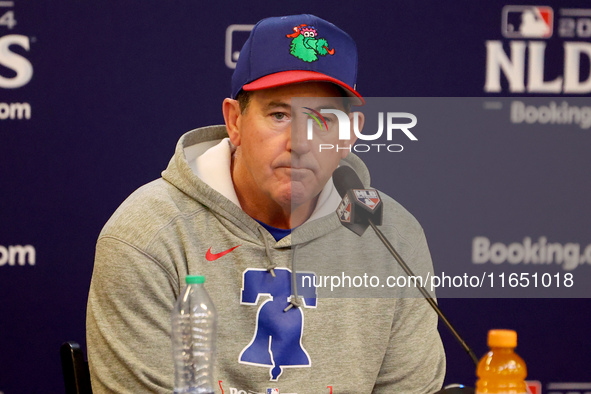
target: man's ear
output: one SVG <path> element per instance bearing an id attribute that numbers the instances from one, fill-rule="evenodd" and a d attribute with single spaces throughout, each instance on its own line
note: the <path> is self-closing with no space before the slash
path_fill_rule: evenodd
<path id="1" fill-rule="evenodd" d="M 223 107 L 222 109 L 226 127 L 230 140 L 234 146 L 239 146 L 241 141 L 240 130 L 241 117 L 241 113 L 240 106 L 237 100 L 226 98 L 223 102 Z"/>
<path id="2" fill-rule="evenodd" d="M 349 112 L 350 135 L 350 139 L 346 141 L 341 141 L 344 145 L 352 147 L 355 143 L 357 139 L 357 134 L 355 134 L 354 129 L 356 123 L 354 118 L 357 118 L 357 126 L 358 124 L 357 133 L 361 133 L 363 129 L 365 118 L 363 113 L 359 112 Z M 350 150 L 344 148 L 341 152 L 341 158 L 345 158 L 350 151 Z"/>

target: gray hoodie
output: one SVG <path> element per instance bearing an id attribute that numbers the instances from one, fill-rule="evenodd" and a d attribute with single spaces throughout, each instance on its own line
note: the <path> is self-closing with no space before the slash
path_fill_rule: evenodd
<path id="1" fill-rule="evenodd" d="M 316 209 L 309 220 L 278 242 L 258 223 L 241 210 L 230 178 L 230 157 L 232 149 L 223 125 L 189 131 L 180 139 L 173 157 L 161 178 L 139 188 L 114 213 L 99 236 L 87 311 L 87 345 L 94 393 L 114 392 L 123 393 L 172 392 L 174 376 L 172 359 L 170 312 L 184 285 L 185 275 L 205 275 L 207 289 L 218 311 L 217 351 L 215 369 L 217 392 L 226 394 L 277 393 L 428 393 L 440 389 L 445 373 L 445 356 L 437 328 L 437 316 L 415 290 L 345 284 L 347 279 L 369 274 L 386 283 L 386 275 L 403 275 L 370 229 L 361 238 L 341 225 L 335 212 L 340 199 L 331 179 L 320 194 Z M 432 265 L 423 230 L 413 216 L 391 198 L 383 195 L 384 207 L 383 232 L 417 275 L 432 274 Z M 369 187 L 369 172 L 360 159 L 351 154 L 341 164 L 353 167 L 365 185 Z M 313 276 L 315 286 L 304 288 L 298 283 Z M 330 289 L 337 275 L 344 286 Z M 292 300 L 296 306 L 285 311 Z M 292 296 L 299 290 L 300 299 Z"/>

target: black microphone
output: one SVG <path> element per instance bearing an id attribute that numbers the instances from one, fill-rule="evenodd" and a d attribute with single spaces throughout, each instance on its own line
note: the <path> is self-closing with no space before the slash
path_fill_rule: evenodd
<path id="1" fill-rule="evenodd" d="M 416 277 L 412 271 L 377 226 L 382 224 L 383 205 L 376 189 L 365 189 L 357 174 L 351 167 L 342 166 L 333 171 L 333 182 L 342 199 L 337 209 L 337 214 L 342 224 L 361 237 L 368 226 L 372 227 L 376 234 L 401 267 L 409 277 Z M 417 286 L 417 288 L 470 357 L 477 367 L 478 359 L 472 350 L 461 337 L 447 319 L 431 296 L 423 286 Z"/>
<path id="2" fill-rule="evenodd" d="M 378 191 L 374 189 L 365 189 L 361 181 L 353 169 L 347 166 L 340 166 L 333 174 L 333 182 L 342 199 L 337 209 L 337 214 L 342 224 L 361 237 L 370 224 L 370 221 L 377 225 L 382 225 L 383 206 Z"/>

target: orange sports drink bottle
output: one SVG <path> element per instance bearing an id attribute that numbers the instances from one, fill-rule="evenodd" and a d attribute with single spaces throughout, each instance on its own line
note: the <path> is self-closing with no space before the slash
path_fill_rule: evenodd
<path id="1" fill-rule="evenodd" d="M 515 331 L 511 330 L 490 330 L 488 334 L 488 345 L 490 350 L 480 361 L 477 368 L 477 379 L 475 394 L 523 394 L 527 393 L 525 379 L 527 375 L 527 371 L 525 363 L 522 358 L 515 353 L 514 349 L 517 345 L 517 335 Z"/>

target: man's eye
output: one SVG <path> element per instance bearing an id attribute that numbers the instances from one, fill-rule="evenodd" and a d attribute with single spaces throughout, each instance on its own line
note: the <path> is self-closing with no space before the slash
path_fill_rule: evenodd
<path id="1" fill-rule="evenodd" d="M 284 120 L 288 117 L 287 116 L 285 113 L 279 112 L 275 112 L 277 113 L 272 113 L 271 116 L 277 120 Z"/>

